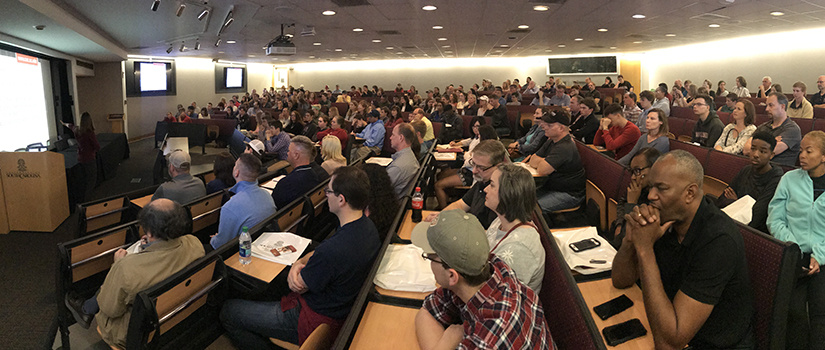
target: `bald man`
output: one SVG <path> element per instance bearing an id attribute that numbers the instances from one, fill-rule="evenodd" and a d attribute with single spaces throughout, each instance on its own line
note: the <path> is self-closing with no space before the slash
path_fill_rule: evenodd
<path id="1" fill-rule="evenodd" d="M 825 75 L 823 75 L 818 77 L 817 82 L 818 93 L 812 95 L 810 102 L 816 108 L 825 108 Z"/>
<path id="2" fill-rule="evenodd" d="M 649 193 L 650 205 L 640 205 L 624 216 L 627 221 L 627 233 L 613 263 L 612 281 L 616 288 L 630 288 L 637 280 L 641 280 L 644 302 L 656 348 L 681 349 L 688 345 L 697 348 L 752 348 L 754 344 L 752 321 L 754 311 L 743 241 L 734 222 L 705 197 L 702 189 L 703 167 L 688 151 L 676 150 L 661 157 L 650 170 L 652 188 Z"/>
<path id="3" fill-rule="evenodd" d="M 211 246 L 216 249 L 240 235 L 243 227 L 251 228 L 264 220 L 270 215 L 275 213 L 276 209 L 273 199 L 269 192 L 258 186 L 257 178 L 262 166 L 260 159 L 251 154 L 244 153 L 237 159 L 232 173 L 237 183 L 228 191 L 235 193 L 228 202 L 223 205 L 221 209 L 218 233 L 210 239 Z"/>

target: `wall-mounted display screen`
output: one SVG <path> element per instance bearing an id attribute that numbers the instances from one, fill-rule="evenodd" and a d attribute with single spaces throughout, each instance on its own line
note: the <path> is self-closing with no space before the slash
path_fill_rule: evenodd
<path id="1" fill-rule="evenodd" d="M 243 86 L 244 68 L 232 67 L 226 67 L 226 81 L 225 88 L 242 88 Z"/>
<path id="2" fill-rule="evenodd" d="M 151 91 L 167 91 L 167 64 L 160 62 L 139 62 L 140 68 L 140 91 L 144 92 Z"/>
<path id="3" fill-rule="evenodd" d="M 608 74 L 614 74 L 618 73 L 617 56 L 598 56 L 596 57 L 580 57 L 548 58 L 548 74 L 591 74 L 595 73 Z"/>

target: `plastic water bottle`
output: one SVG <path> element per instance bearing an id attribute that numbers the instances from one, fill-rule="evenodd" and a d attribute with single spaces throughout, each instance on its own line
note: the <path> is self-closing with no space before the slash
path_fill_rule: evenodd
<path id="1" fill-rule="evenodd" d="M 412 197 L 412 222 L 419 223 L 422 219 L 422 212 L 424 204 L 424 200 L 421 191 L 420 187 L 416 187 L 415 192 Z"/>
<path id="2" fill-rule="evenodd" d="M 244 226 L 242 230 L 241 234 L 239 238 L 239 260 L 242 265 L 247 265 L 251 263 L 251 238 L 248 232 L 248 227 Z"/>

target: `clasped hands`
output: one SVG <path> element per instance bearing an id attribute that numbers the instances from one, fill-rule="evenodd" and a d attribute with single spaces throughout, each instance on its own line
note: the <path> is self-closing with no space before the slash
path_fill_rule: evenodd
<path id="1" fill-rule="evenodd" d="M 675 221 L 669 221 L 662 224 L 660 220 L 660 211 L 656 208 L 647 204 L 643 204 L 635 207 L 632 212 L 625 215 L 626 227 L 626 232 L 625 241 L 630 242 L 635 246 L 637 250 L 646 249 L 652 249 L 653 245 L 672 225 Z"/>

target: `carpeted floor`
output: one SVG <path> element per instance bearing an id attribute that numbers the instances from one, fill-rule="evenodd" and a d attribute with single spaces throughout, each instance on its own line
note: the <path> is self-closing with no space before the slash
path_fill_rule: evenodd
<path id="1" fill-rule="evenodd" d="M 55 289 L 57 265 L 57 244 L 70 240 L 77 228 L 76 215 L 72 214 L 54 233 L 14 232 L 0 236 L 0 349 L 52 349 L 55 339 L 57 304 Z M 152 170 L 157 152 L 153 147 L 153 139 L 150 138 L 130 143 L 131 157 L 121 163 L 117 170 L 116 176 L 99 184 L 93 193 L 93 200 L 152 186 Z M 202 156 L 200 147 L 192 149 L 192 164 L 212 163 L 214 155 L 224 150 L 207 145 L 206 154 Z"/>

